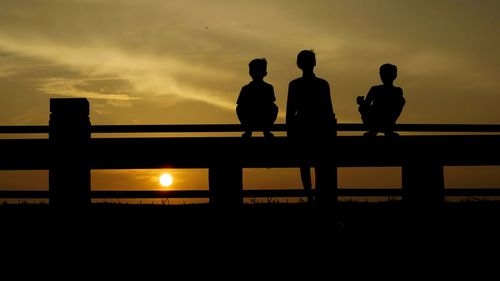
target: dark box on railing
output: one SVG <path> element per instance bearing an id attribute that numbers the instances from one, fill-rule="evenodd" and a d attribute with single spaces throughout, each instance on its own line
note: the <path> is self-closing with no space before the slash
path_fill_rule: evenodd
<path id="1" fill-rule="evenodd" d="M 51 114 L 75 115 L 79 115 L 79 116 L 83 115 L 88 116 L 89 114 L 89 103 L 87 99 L 83 98 L 51 98 L 50 101 L 50 110 Z"/>

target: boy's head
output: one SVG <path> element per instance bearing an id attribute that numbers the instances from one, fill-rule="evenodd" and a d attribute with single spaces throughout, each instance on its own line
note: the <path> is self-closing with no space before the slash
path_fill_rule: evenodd
<path id="1" fill-rule="evenodd" d="M 383 64 L 380 68 L 380 75 L 381 79 L 384 84 L 392 84 L 395 79 L 396 79 L 397 75 L 397 69 L 396 65 L 390 64 L 386 63 L 388 64 Z"/>
<path id="2" fill-rule="evenodd" d="M 263 79 L 267 74 L 267 62 L 265 58 L 260 58 L 258 59 L 253 59 L 249 64 L 249 73 L 251 77 L 255 80 L 256 79 Z"/>
<path id="3" fill-rule="evenodd" d="M 297 59 L 297 67 L 306 72 L 312 72 L 312 71 L 316 65 L 316 61 L 315 54 L 313 50 L 303 50 L 298 54 Z"/>

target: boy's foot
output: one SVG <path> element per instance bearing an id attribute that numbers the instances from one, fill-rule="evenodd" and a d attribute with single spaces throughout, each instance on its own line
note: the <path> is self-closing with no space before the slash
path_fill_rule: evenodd
<path id="1" fill-rule="evenodd" d="M 246 131 L 248 132 L 243 133 L 241 137 L 244 138 L 250 138 L 252 136 L 252 132 L 250 131 Z"/>
<path id="2" fill-rule="evenodd" d="M 268 131 L 264 131 L 263 134 L 265 138 L 270 138 L 274 137 L 274 133 L 273 135 L 272 133 Z"/>
<path id="3" fill-rule="evenodd" d="M 364 135 L 364 136 L 369 137 L 373 137 L 377 135 L 377 132 L 373 131 L 367 131 L 369 132 L 365 132 Z"/>
<path id="4" fill-rule="evenodd" d="M 396 132 L 392 131 L 388 132 L 386 132 L 384 133 L 386 137 L 393 137 L 398 136 L 400 135 Z"/>

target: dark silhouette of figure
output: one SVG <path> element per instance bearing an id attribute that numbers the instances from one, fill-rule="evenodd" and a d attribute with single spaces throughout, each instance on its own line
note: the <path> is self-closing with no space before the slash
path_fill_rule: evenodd
<path id="1" fill-rule="evenodd" d="M 303 72 L 303 76 L 290 82 L 288 92 L 286 115 L 287 135 L 300 146 L 302 151 L 309 155 L 313 155 L 318 161 L 315 168 L 316 182 L 316 191 L 319 194 L 331 184 L 328 180 L 330 172 L 327 157 L 325 152 L 331 140 L 335 135 L 335 116 L 331 100 L 329 83 L 325 80 L 315 76 L 314 71 L 316 64 L 315 53 L 311 50 L 302 50 L 297 57 L 297 65 Z M 308 202 L 314 201 L 311 195 L 312 187 L 310 169 L 311 167 L 310 163 L 306 163 L 300 167 L 302 184 L 308 195 Z"/>
<path id="2" fill-rule="evenodd" d="M 399 134 L 394 131 L 394 126 L 403 109 L 405 102 L 402 89 L 393 85 L 394 80 L 397 78 L 397 66 L 390 64 L 383 64 L 380 68 L 380 77 L 383 83 L 382 85 L 377 85 L 372 87 L 367 94 L 366 99 L 362 96 L 357 96 L 358 109 L 361 114 L 362 121 L 369 131 L 364 134 L 367 136 L 376 136 L 378 132 L 382 132 L 387 136 L 396 136 Z"/>
<path id="3" fill-rule="evenodd" d="M 274 93 L 273 86 L 267 83 L 263 80 L 267 73 L 267 61 L 263 58 L 252 60 L 249 64 L 249 73 L 253 80 L 242 88 L 237 101 L 236 111 L 239 119 L 244 128 L 245 132 L 242 137 L 252 137 L 252 131 L 262 130 L 265 137 L 273 137 L 273 134 L 270 132 L 271 128 L 277 117 L 278 112 L 278 108 L 275 103 L 276 98 Z"/>

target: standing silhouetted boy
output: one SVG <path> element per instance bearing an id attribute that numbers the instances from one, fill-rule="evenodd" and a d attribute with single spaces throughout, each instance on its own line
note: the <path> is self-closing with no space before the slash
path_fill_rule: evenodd
<path id="1" fill-rule="evenodd" d="M 396 136 L 399 134 L 394 131 L 394 126 L 403 109 L 405 102 L 402 89 L 393 85 L 394 80 L 397 78 L 397 66 L 390 64 L 385 64 L 380 67 L 380 77 L 383 83 L 382 85 L 373 86 L 369 91 L 365 99 L 362 95 L 357 98 L 358 109 L 361 114 L 362 121 L 369 131 L 364 134 L 367 136 L 376 136 L 378 132 L 382 132 L 387 136 Z"/>
<path id="2" fill-rule="evenodd" d="M 236 111 L 239 119 L 244 128 L 245 132 L 242 137 L 252 137 L 252 131 L 262 130 L 265 137 L 272 137 L 273 135 L 270 130 L 277 117 L 278 112 L 278 108 L 274 102 L 276 99 L 274 93 L 273 86 L 263 81 L 264 78 L 267 74 L 267 62 L 265 58 L 251 60 L 249 64 L 249 73 L 253 80 L 242 88 L 238 98 Z"/>
<path id="3" fill-rule="evenodd" d="M 328 153 L 332 138 L 336 135 L 335 127 L 336 121 L 330 94 L 330 88 L 329 84 L 326 80 L 316 77 L 314 70 L 316 63 L 315 53 L 311 50 L 302 50 L 297 57 L 297 67 L 302 70 L 302 77 L 296 79 L 290 82 L 288 92 L 286 115 L 287 135 L 300 146 L 300 151 L 315 158 L 316 189 L 319 201 L 325 202 L 335 200 L 336 178 L 329 157 L 332 157 Z M 312 186 L 310 170 L 311 165 L 305 162 L 300 168 L 302 184 L 304 188 L 309 195 L 308 200 L 310 203 L 313 199 L 311 195 Z"/>

